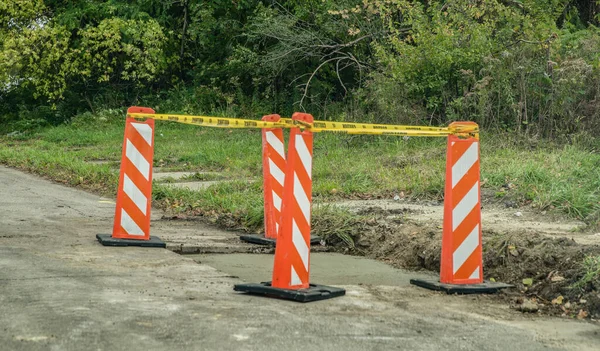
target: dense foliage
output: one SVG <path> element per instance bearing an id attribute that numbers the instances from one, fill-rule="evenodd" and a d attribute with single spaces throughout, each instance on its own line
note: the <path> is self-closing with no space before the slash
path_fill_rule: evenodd
<path id="1" fill-rule="evenodd" d="M 596 26 L 598 6 L 594 0 L 457 0 L 439 1 L 385 0 L 195 1 L 191 0 L 77 1 L 6 0 L 0 4 L 0 121 L 16 129 L 66 121 L 81 112 L 139 104 L 152 105 L 162 111 L 195 112 L 218 112 L 255 117 L 264 113 L 288 114 L 295 110 L 306 110 L 320 118 L 365 120 L 392 123 L 444 124 L 457 119 L 475 120 L 484 126 L 517 131 L 529 135 L 562 136 L 600 129 L 598 102 L 600 75 L 600 32 Z"/>

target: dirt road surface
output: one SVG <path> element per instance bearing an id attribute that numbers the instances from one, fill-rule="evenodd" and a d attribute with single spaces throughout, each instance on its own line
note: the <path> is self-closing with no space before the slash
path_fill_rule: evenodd
<path id="1" fill-rule="evenodd" d="M 359 350 L 599 350 L 600 326 L 594 323 L 521 314 L 487 296 L 448 296 L 419 289 L 401 281 L 364 284 L 346 283 L 347 295 L 340 298 L 306 304 L 249 296 L 233 292 L 232 285 L 243 281 L 225 271 L 220 271 L 193 258 L 180 255 L 166 249 L 116 248 L 104 247 L 96 242 L 95 234 L 110 232 L 114 208 L 113 201 L 62 186 L 7 168 L 0 168 L 0 350 Z M 176 240 L 179 231 L 155 211 L 152 234 Z M 217 229 L 194 223 L 196 233 L 218 233 Z M 193 231 L 188 227 L 182 235 L 191 236 Z M 232 255 L 233 259 L 244 260 L 244 255 Z M 219 235 L 236 235 L 225 232 Z"/>

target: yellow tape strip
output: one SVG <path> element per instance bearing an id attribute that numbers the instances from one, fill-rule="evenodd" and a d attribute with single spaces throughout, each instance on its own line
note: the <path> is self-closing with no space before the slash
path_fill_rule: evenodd
<path id="1" fill-rule="evenodd" d="M 447 135 L 448 128 L 442 127 L 418 126 L 397 125 L 375 124 L 362 123 L 344 122 L 314 121 L 312 128 L 309 128 L 313 131 L 325 131 L 348 130 L 372 130 L 380 132 L 381 131 L 391 131 L 395 130 L 400 131 L 424 131 L 439 132 Z M 294 124 L 293 120 L 287 118 L 283 118 L 279 121 L 288 124 Z"/>
<path id="2" fill-rule="evenodd" d="M 165 114 L 132 113 L 131 113 L 126 116 L 134 118 L 150 118 L 158 120 L 172 121 L 187 124 L 211 127 L 228 128 L 282 128 L 289 127 L 287 124 L 279 122 L 271 122 L 222 117 L 200 116 Z"/>
<path id="3" fill-rule="evenodd" d="M 244 119 L 220 117 L 165 114 L 129 113 L 127 117 L 138 118 L 150 118 L 158 120 L 172 121 L 187 124 L 202 126 L 226 128 L 287 128 L 298 127 L 308 129 L 314 132 L 330 132 L 356 135 L 360 134 L 375 135 L 391 135 L 440 137 L 455 134 L 465 134 L 476 135 L 479 131 L 477 126 L 463 126 L 450 128 L 446 127 L 416 126 L 375 124 L 342 122 L 316 121 L 312 124 L 307 124 L 287 118 L 283 118 L 278 122 L 270 122 Z"/>

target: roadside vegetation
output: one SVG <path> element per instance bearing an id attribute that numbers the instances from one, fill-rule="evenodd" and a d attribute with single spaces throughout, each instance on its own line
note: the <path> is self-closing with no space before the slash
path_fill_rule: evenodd
<path id="1" fill-rule="evenodd" d="M 184 125 L 158 121 L 156 125 L 154 166 L 164 170 L 197 172 L 196 178 L 204 180 L 218 179 L 227 180 L 200 191 L 171 188 L 159 183 L 154 185 L 154 200 L 175 212 L 218 215 L 235 214 L 241 229 L 256 231 L 262 227 L 261 136 L 259 130 L 227 130 Z M 314 150 L 313 192 L 315 203 L 340 199 L 364 199 L 404 197 L 416 200 L 443 200 L 446 142 L 444 138 L 406 138 L 389 136 L 353 136 L 319 133 L 315 135 Z M 562 145 L 546 141 L 531 142 L 514 136 L 489 134 L 484 132 L 482 136 L 481 159 L 484 202 L 496 202 L 513 207 L 526 205 L 544 211 L 563 214 L 596 225 L 600 208 L 600 155 L 577 145 Z M 86 114 L 78 116 L 69 124 L 0 138 L 0 162 L 37 173 L 67 184 L 113 196 L 116 191 L 124 125 L 124 111 L 112 110 L 98 115 Z M 98 160 L 114 162 L 97 164 Z"/>

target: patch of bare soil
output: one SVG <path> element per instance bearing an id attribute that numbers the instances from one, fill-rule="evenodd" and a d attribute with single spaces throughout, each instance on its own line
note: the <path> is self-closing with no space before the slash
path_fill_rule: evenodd
<path id="1" fill-rule="evenodd" d="M 582 263 L 587 255 L 600 255 L 600 244 L 581 244 L 570 238 L 557 236 L 557 233 L 536 233 L 534 228 L 521 229 L 517 225 L 511 230 L 497 230 L 492 226 L 484 227 L 483 240 L 484 278 L 514 284 L 517 289 L 510 289 L 498 296 L 517 309 L 532 312 L 540 311 L 544 313 L 571 317 L 600 319 L 600 282 L 597 278 L 581 286 L 577 285 L 586 273 Z M 419 213 L 415 208 L 383 208 L 379 206 L 356 207 L 356 213 L 362 216 L 362 220 L 357 220 L 345 227 L 347 231 L 346 235 L 353 239 L 354 247 L 349 247 L 347 241 L 333 234 L 327 237 L 327 243 L 346 253 L 364 256 L 380 260 L 396 267 L 412 269 L 423 269 L 439 272 L 441 248 L 441 222 L 430 218 L 426 221 L 412 219 Z M 312 228 L 319 232 L 327 232 L 327 222 L 315 222 Z"/>

